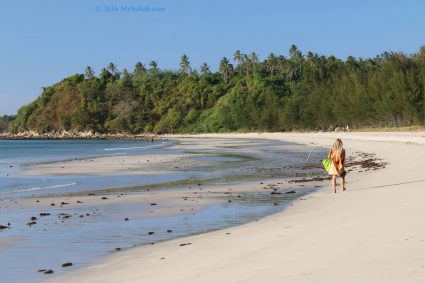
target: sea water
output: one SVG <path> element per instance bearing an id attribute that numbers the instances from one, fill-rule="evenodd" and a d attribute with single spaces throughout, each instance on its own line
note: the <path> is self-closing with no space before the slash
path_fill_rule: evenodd
<path id="1" fill-rule="evenodd" d="M 88 206 L 52 207 L 46 209 L 51 215 L 38 220 L 31 228 L 26 225 L 30 216 L 40 214 L 40 208 L 8 208 L 8 202 L 14 201 L 15 197 L 27 197 L 35 195 L 59 194 L 112 187 L 124 187 L 135 184 L 139 185 L 184 179 L 190 177 L 193 172 L 174 172 L 165 176 L 45 176 L 25 176 L 18 173 L 26 164 L 115 155 L 171 154 L 185 152 L 168 146 L 175 144 L 171 141 L 163 142 L 84 140 L 59 141 L 0 141 L 0 224 L 4 225 L 10 220 L 13 228 L 0 231 L 0 237 L 15 239 L 12 243 L 0 248 L 0 282 L 37 282 L 49 276 L 36 271 L 41 268 L 51 268 L 55 270 L 54 275 L 75 270 L 97 262 L 106 256 L 116 253 L 115 248 L 127 249 L 138 246 L 247 223 L 283 209 L 289 205 L 293 200 L 311 192 L 313 188 L 305 188 L 292 194 L 271 195 L 269 190 L 263 190 L 259 182 L 259 191 L 242 194 L 238 197 L 221 194 L 215 197 L 217 200 L 194 211 L 162 216 L 151 216 L 148 211 L 152 209 L 148 203 L 118 203 Z M 223 173 L 245 171 L 250 175 L 259 172 L 257 177 L 261 179 L 264 173 L 261 168 L 277 170 L 276 166 L 303 164 L 310 150 L 287 143 L 262 140 L 251 144 L 242 142 L 231 148 L 239 147 L 271 158 L 265 161 L 249 160 L 242 162 L 235 157 L 206 154 L 194 158 L 206 162 L 224 162 L 228 165 L 233 162 L 240 165 L 233 168 L 223 169 Z M 73 216 L 62 223 L 58 215 L 65 211 Z M 70 260 L 74 265 L 70 268 L 61 268 L 61 264 Z M 316 151 L 311 158 L 319 160 L 323 152 Z M 210 175 L 218 168 L 212 167 L 205 175 Z M 133 215 L 129 221 L 122 220 L 129 214 Z M 90 212 L 90 216 L 82 218 L 78 216 Z"/>
<path id="2" fill-rule="evenodd" d="M 147 176 L 90 176 L 86 175 L 76 176 L 30 176 L 19 174 L 20 170 L 32 164 L 76 159 L 91 158 L 109 156 L 155 154 L 174 154 L 178 151 L 166 149 L 175 143 L 171 141 L 154 141 L 153 143 L 144 141 L 91 140 L 0 140 L 0 197 L 16 197 L 77 192 L 115 187 L 145 185 L 161 182 L 173 181 L 185 178 L 184 174 L 151 174 Z"/>

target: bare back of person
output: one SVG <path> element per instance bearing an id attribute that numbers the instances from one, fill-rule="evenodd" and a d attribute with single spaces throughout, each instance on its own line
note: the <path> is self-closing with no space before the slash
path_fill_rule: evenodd
<path id="1" fill-rule="evenodd" d="M 342 191 L 345 191 L 345 169 L 344 171 L 345 163 L 345 154 L 346 156 L 345 149 L 341 146 L 343 146 L 341 139 L 337 139 L 334 144 L 331 150 L 329 151 L 328 158 L 332 160 L 332 162 L 331 167 L 329 171 L 329 175 L 332 176 L 332 184 L 334 192 L 335 194 L 336 192 L 336 178 L 339 177 L 341 178 L 341 187 Z"/>

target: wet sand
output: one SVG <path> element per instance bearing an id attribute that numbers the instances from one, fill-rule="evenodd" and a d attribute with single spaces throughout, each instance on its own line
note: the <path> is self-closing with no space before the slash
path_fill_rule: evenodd
<path id="1" fill-rule="evenodd" d="M 166 181 L 162 184 L 143 185 L 130 188 L 122 187 L 60 193 L 60 190 L 53 191 L 54 195 L 47 195 L 45 191 L 41 196 L 9 197 L 0 199 L 0 224 L 10 222 L 11 228 L 0 236 L 20 236 L 22 240 L 19 245 L 7 244 L 8 249 L 0 249 L 0 255 L 10 259 L 11 266 L 3 263 L 3 278 L 23 282 L 34 282 L 51 276 L 55 277 L 64 272 L 69 273 L 94 262 L 105 256 L 131 249 L 135 246 L 155 243 L 161 241 L 245 223 L 283 209 L 294 199 L 301 197 L 319 184 L 288 183 L 299 178 L 309 178 L 324 171 L 317 164 L 307 169 L 302 166 L 309 151 L 305 146 L 265 140 L 198 137 L 180 137 L 170 154 L 154 154 L 134 156 L 120 156 L 79 159 L 24 166 L 24 174 L 63 176 L 75 175 L 124 176 L 159 174 L 180 174 L 184 171 L 188 179 L 177 181 Z M 24 254 L 32 254 L 20 261 L 20 265 L 14 264 Z M 73 262 L 71 267 L 60 267 L 65 262 Z M 42 260 L 36 260 L 38 253 L 43 255 Z M 55 272 L 45 274 L 49 270 Z"/>
<path id="2" fill-rule="evenodd" d="M 19 241 L 19 238 L 0 238 L 0 248 L 2 248 L 9 245 L 14 242 Z"/>
<path id="3" fill-rule="evenodd" d="M 30 166 L 23 171 L 23 174 L 28 175 L 99 175 L 122 174 L 130 174 L 146 175 L 166 171 L 168 168 L 167 164 L 176 164 L 179 159 L 190 157 L 187 155 L 182 154 L 170 155 L 158 155 L 117 156 L 103 157 L 54 162 L 43 164 L 38 164 Z M 158 168 L 160 163 L 165 167 Z"/>
<path id="4" fill-rule="evenodd" d="M 213 139 L 219 137 L 247 140 L 254 139 L 275 139 L 295 142 L 313 147 L 320 146 L 329 147 L 337 137 L 342 138 L 348 154 L 373 154 L 374 159 L 383 161 L 368 168 L 366 161 L 359 163 L 353 159 L 353 169 L 348 175 L 347 191 L 333 194 L 328 180 L 317 182 L 324 188 L 296 201 L 287 210 L 247 224 L 208 233 L 163 242 L 153 246 L 145 246 L 129 250 L 111 257 L 97 264 L 77 271 L 71 274 L 53 279 L 63 282 L 157 282 L 369 282 L 423 282 L 425 278 L 425 229 L 423 200 L 425 196 L 423 172 L 425 156 L 425 133 L 338 133 L 201 135 Z"/>

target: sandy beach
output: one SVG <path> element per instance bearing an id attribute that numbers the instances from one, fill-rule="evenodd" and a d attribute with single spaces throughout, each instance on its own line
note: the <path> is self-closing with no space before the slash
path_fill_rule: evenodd
<path id="1" fill-rule="evenodd" d="M 425 133 L 316 133 L 294 134 L 246 134 L 202 135 L 211 138 L 222 137 L 238 139 L 275 139 L 295 142 L 313 147 L 318 146 L 329 147 L 337 136 L 342 138 L 348 154 L 355 152 L 372 153 L 387 162 L 386 169 L 366 171 L 359 170 L 348 173 L 347 192 L 332 194 L 330 181 L 323 181 L 324 188 L 294 202 L 292 206 L 281 212 L 247 224 L 213 232 L 167 241 L 151 246 L 144 246 L 128 250 L 108 258 L 97 264 L 56 279 L 65 282 L 274 282 L 423 282 L 425 278 L 425 228 L 423 200 L 425 196 L 423 170 L 425 155 Z"/>
<path id="2" fill-rule="evenodd" d="M 45 155 L 36 155 L 26 163 L 18 159 L 3 164 L 4 181 L 2 195 L 0 199 L 0 224 L 10 226 L 1 231 L 0 257 L 9 259 L 1 268 L 3 280 L 17 282 L 36 282 L 49 278 L 53 279 L 97 263 L 112 255 L 145 245 L 153 245 L 166 241 L 244 224 L 283 210 L 295 199 L 301 198 L 321 185 L 312 180 L 325 174 L 318 161 L 326 153 L 324 149 L 319 149 L 312 153 L 309 164 L 305 169 L 304 164 L 310 148 L 299 144 L 270 139 L 187 136 L 174 138 L 160 148 L 132 151 L 133 146 L 138 149 L 147 144 L 143 143 L 74 142 L 60 141 L 52 143 L 29 142 L 29 146 L 34 147 Z M 86 151 L 80 155 L 67 154 L 56 156 L 44 151 L 47 146 L 68 152 L 83 147 Z M 104 148 L 113 148 L 116 152 L 112 155 Z M 72 262 L 72 266 L 61 267 L 66 262 Z M 22 253 L 31 255 L 22 259 Z M 39 250 L 44 258 L 38 259 Z M 98 155 L 90 156 L 91 150 Z"/>

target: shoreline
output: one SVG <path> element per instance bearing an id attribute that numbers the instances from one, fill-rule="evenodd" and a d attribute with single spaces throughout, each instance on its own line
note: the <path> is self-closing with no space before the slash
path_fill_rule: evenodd
<path id="1" fill-rule="evenodd" d="M 282 148 L 288 151 L 296 150 L 294 162 L 286 161 L 286 170 L 300 170 L 293 164 L 300 164 L 304 161 L 307 149 L 302 146 L 277 142 L 270 142 L 252 139 L 246 140 L 199 138 L 187 137 L 174 144 L 177 154 L 165 155 L 152 156 L 148 155 L 104 157 L 80 159 L 29 165 L 25 170 L 31 170 L 35 168 L 39 171 L 27 176 L 35 176 L 43 174 L 60 176 L 69 176 L 72 172 L 88 174 L 90 170 L 97 170 L 98 176 L 108 175 L 113 172 L 118 174 L 124 159 L 123 176 L 131 176 L 126 171 L 131 162 L 140 169 L 138 173 L 151 174 L 159 168 L 166 172 L 183 169 L 188 170 L 205 168 L 205 173 L 196 178 L 188 178 L 182 181 L 174 181 L 163 184 L 97 190 L 43 196 L 15 197 L 4 199 L 2 205 L 5 212 L 11 213 L 15 211 L 22 215 L 26 215 L 26 219 L 1 219 L 1 223 L 11 221 L 12 231 L 3 234 L 13 236 L 19 230 L 28 233 L 35 230 L 34 235 L 41 238 L 43 231 L 58 230 L 66 238 L 79 234 L 80 229 L 90 229 L 89 225 L 108 225 L 110 217 L 114 224 L 111 228 L 125 231 L 142 223 L 142 233 L 148 233 L 148 228 L 156 234 L 143 240 L 156 242 L 155 237 L 178 238 L 230 226 L 239 225 L 282 209 L 289 201 L 306 193 L 306 187 L 302 184 L 286 185 L 287 179 L 279 179 L 273 176 L 280 174 L 273 167 L 263 173 L 261 169 L 282 165 L 281 161 L 276 161 L 276 150 L 283 152 L 283 157 L 287 158 Z M 185 232 L 175 225 L 164 224 L 162 229 L 156 230 L 152 227 L 144 227 L 143 222 L 149 223 L 156 219 L 165 219 L 170 218 L 197 218 L 197 225 Z M 45 274 L 34 274 L 34 270 L 49 268 L 55 270 L 55 276 L 68 271 L 60 268 L 53 262 L 43 260 L 39 266 L 26 265 L 25 271 L 36 280 L 46 278 Z M 128 239 L 126 244 L 121 243 L 127 236 L 119 236 L 115 246 L 106 246 L 106 252 L 118 248 L 123 251 L 140 244 L 139 240 Z M 74 262 L 73 270 L 87 266 L 72 252 L 62 252 L 65 260 Z M 48 251 L 48 238 L 41 242 L 34 242 L 29 234 L 21 245 L 42 245 Z M 32 217 L 37 218 L 31 226 L 25 228 L 25 223 Z M 78 223 L 82 227 L 71 231 L 67 227 L 71 227 Z M 239 215 L 240 219 L 232 219 L 232 211 Z M 166 229 L 174 230 L 172 234 L 164 233 Z M 212 221 L 221 217 L 224 223 Z M 110 168 L 118 160 L 118 167 Z M 115 209 L 119 209 L 119 213 L 110 214 Z M 296 193 L 284 194 L 295 189 Z M 54 171 L 45 171 L 46 166 Z M 206 223 L 198 217 L 205 217 Z M 313 188 L 312 182 L 306 186 Z M 41 217 L 41 213 L 50 215 Z M 245 210 L 246 216 L 242 214 Z"/>
<path id="2" fill-rule="evenodd" d="M 158 137 L 156 134 L 146 133 L 148 134 L 137 134 L 115 133 L 101 133 L 90 131 L 81 132 L 79 131 L 67 131 L 55 132 L 39 133 L 35 131 L 26 131 L 24 132 L 15 133 L 5 132 L 0 133 L 0 140 L 141 140 L 152 141 Z"/>
<path id="3" fill-rule="evenodd" d="M 102 262 L 59 278 L 65 282 L 113 282 L 117 280 L 132 282 L 139 278 L 152 282 L 234 282 L 238 281 L 251 282 L 266 280 L 273 282 L 332 282 L 342 280 L 346 282 L 375 282 L 380 278 L 387 282 L 422 282 L 425 274 L 419 263 L 425 261 L 421 239 L 425 239 L 425 232 L 418 216 L 423 209 L 418 195 L 422 195 L 420 175 L 417 170 L 406 170 L 406 168 L 422 168 L 424 133 L 359 133 L 324 133 L 320 134 L 246 134 L 202 135 L 208 137 L 284 139 L 312 146 L 330 146 L 335 137 L 341 137 L 349 151 L 372 152 L 389 163 L 384 170 L 369 172 L 351 172 L 348 176 L 348 192 L 331 194 L 329 188 L 316 191 L 303 200 L 299 199 L 284 211 L 270 215 L 260 220 L 239 226 L 164 242 L 151 246 L 135 248 L 106 259 Z M 179 247 L 179 242 L 190 242 L 191 246 Z M 416 259 L 417 264 L 406 259 L 406 255 Z M 384 260 L 390 254 L 391 261 Z M 136 266 L 144 265 L 143 271 Z M 362 273 L 357 272 L 362 265 Z"/>

